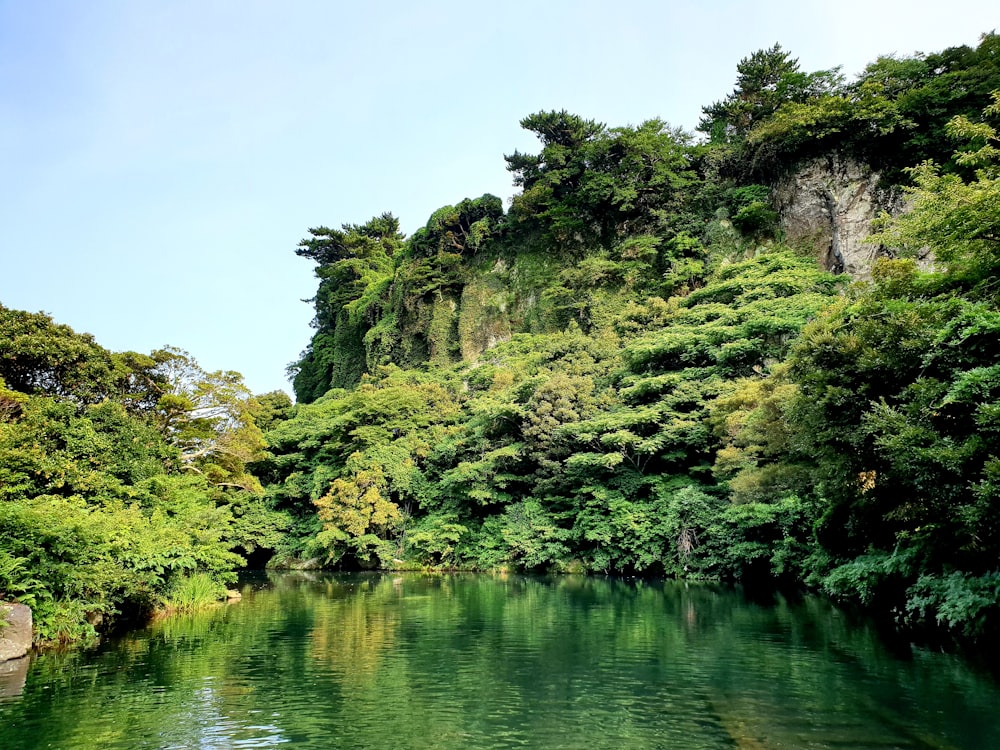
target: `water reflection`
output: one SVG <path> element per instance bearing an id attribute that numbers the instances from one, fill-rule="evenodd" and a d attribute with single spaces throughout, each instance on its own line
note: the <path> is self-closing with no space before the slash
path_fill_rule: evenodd
<path id="1" fill-rule="evenodd" d="M 334 576 L 314 573 L 247 578 L 240 603 L 189 616 L 167 619 L 89 653 L 43 654 L 30 665 L 21 695 L 0 701 L 0 748 L 235 748 L 239 747 L 354 748 L 715 748 L 985 748 L 1000 734 L 998 686 L 954 657 L 917 650 L 904 660 L 886 650 L 872 627 L 853 622 L 819 599 L 752 601 L 723 586 L 574 577 L 545 580 L 518 577 L 398 575 Z"/>
<path id="2" fill-rule="evenodd" d="M 16 659 L 0 662 L 0 701 L 20 696 L 24 689 L 30 660 L 29 655 Z"/>

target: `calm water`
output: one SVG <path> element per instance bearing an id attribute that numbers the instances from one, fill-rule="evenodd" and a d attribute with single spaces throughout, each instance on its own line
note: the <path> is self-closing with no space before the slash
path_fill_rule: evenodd
<path id="1" fill-rule="evenodd" d="M 754 603 L 723 587 L 569 577 L 547 580 L 516 577 L 298 574 L 246 581 L 243 601 L 193 616 L 167 620 L 91 651 L 36 657 L 25 674 L 0 677 L 0 749 L 30 748 L 318 748 L 327 749 L 510 748 L 675 748 L 686 750 L 717 748 L 1000 748 L 1000 691 L 994 681 L 958 658 L 916 650 L 903 655 L 889 653 L 867 625 L 854 623 L 822 601 Z"/>

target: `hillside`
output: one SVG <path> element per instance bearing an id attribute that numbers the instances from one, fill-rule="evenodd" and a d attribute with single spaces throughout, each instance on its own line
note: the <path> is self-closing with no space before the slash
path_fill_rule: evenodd
<path id="1" fill-rule="evenodd" d="M 999 365 L 1000 161 L 1000 37 L 987 33 L 977 47 L 875 61 L 852 82 L 835 70 L 806 72 L 778 45 L 741 60 L 733 92 L 707 107 L 696 135 L 655 119 L 615 128 L 562 110 L 531 114 L 520 123 L 539 139 L 539 151 L 504 157 L 519 192 L 508 207 L 490 194 L 444 206 L 409 238 L 389 212 L 358 224 L 311 228 L 295 252 L 316 265 L 315 334 L 292 368 L 297 405 L 278 394 L 250 395 L 236 373 L 206 373 L 181 350 L 115 354 L 43 315 L 0 310 L 0 596 L 38 605 L 47 638 L 72 638 L 101 620 L 213 596 L 247 558 L 275 566 L 508 570 L 644 574 L 805 585 L 888 614 L 903 626 L 937 626 L 961 638 L 983 638 L 1000 628 Z"/>
<path id="2" fill-rule="evenodd" d="M 298 558 L 361 566 L 444 566 L 642 573 L 808 582 L 836 596 L 878 606 L 909 623 L 934 622 L 973 634 L 996 607 L 995 442 L 995 222 L 995 106 L 989 92 L 1000 88 L 996 35 L 985 35 L 979 46 L 908 58 L 880 57 L 852 82 L 835 70 L 806 73 L 779 45 L 741 60 L 733 93 L 704 109 L 700 139 L 655 120 L 614 128 L 565 112 L 536 112 L 521 123 L 539 139 L 540 151 L 505 156 L 518 193 L 507 210 L 489 194 L 441 208 L 409 239 L 389 213 L 363 224 L 313 228 L 296 252 L 317 263 L 316 336 L 294 369 L 298 411 L 267 437 L 272 458 L 256 465 L 273 501 L 301 518 Z"/>

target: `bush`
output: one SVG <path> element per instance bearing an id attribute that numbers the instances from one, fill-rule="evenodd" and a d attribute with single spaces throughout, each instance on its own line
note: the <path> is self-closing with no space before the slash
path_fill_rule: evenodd
<path id="1" fill-rule="evenodd" d="M 207 572 L 197 572 L 190 575 L 174 576 L 164 598 L 167 609 L 177 611 L 190 611 L 202 608 L 216 603 L 226 596 L 226 587 Z"/>
<path id="2" fill-rule="evenodd" d="M 907 591 L 907 616 L 909 620 L 922 623 L 934 620 L 939 625 L 944 626 L 954 633 L 969 637 L 983 635 L 989 620 L 995 621 L 1000 611 L 1000 572 L 996 571 L 979 576 L 972 576 L 958 571 L 942 576 L 922 575 Z"/>

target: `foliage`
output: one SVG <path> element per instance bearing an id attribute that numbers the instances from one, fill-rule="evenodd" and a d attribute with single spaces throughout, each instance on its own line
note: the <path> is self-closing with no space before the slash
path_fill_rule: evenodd
<path id="1" fill-rule="evenodd" d="M 708 134 L 713 142 L 732 142 L 746 137 L 756 125 L 769 119 L 786 103 L 799 103 L 805 100 L 837 91 L 843 81 L 838 69 L 805 74 L 800 71 L 797 59 L 792 58 L 778 43 L 771 48 L 754 52 L 737 64 L 737 82 L 734 91 L 723 100 L 703 108 L 703 117 L 697 129 Z"/>
<path id="2" fill-rule="evenodd" d="M 981 637 L 994 631 L 996 619 L 1000 612 L 1000 573 L 995 571 L 979 576 L 969 576 L 956 571 L 943 576 L 922 575 L 908 590 L 907 617 L 919 622 L 933 620 L 968 637 Z"/>
<path id="3" fill-rule="evenodd" d="M 205 573 L 193 573 L 193 574 L 175 577 L 165 595 L 166 607 L 172 611 L 193 611 L 219 602 L 226 595 L 225 587 L 209 574 Z"/>
<path id="4" fill-rule="evenodd" d="M 387 212 L 362 225 L 344 224 L 340 231 L 323 227 L 310 230 L 312 237 L 301 240 L 296 253 L 317 262 L 316 276 L 321 280 L 314 301 L 316 313 L 314 322 L 317 332 L 299 361 L 290 366 L 289 373 L 294 376 L 294 388 L 298 401 L 307 403 L 316 400 L 331 387 L 342 387 L 355 385 L 367 368 L 368 359 L 365 355 L 364 338 L 374 323 L 381 294 L 392 275 L 393 257 L 400 249 L 402 237 L 397 219 Z"/>
<path id="5" fill-rule="evenodd" d="M 271 392 L 254 396 L 256 403 L 256 410 L 253 415 L 256 426 L 261 430 L 265 432 L 275 427 L 292 416 L 294 409 L 294 405 L 290 397 L 284 391 L 271 391 Z"/>
<path id="6" fill-rule="evenodd" d="M 446 206 L 434 212 L 425 226 L 411 237 L 409 245 L 413 254 L 429 257 L 433 257 L 440 253 L 473 253 L 481 248 L 498 229 L 503 216 L 502 201 L 495 196 L 487 194 L 475 200 L 465 199 L 456 206 Z"/>
<path id="7" fill-rule="evenodd" d="M 934 623 L 964 637 L 981 636 L 996 625 L 996 559 L 1000 549 L 1000 529 L 997 525 L 997 439 L 1000 387 L 995 354 L 1000 346 L 1000 320 L 994 287 L 996 264 L 992 238 L 995 171 L 994 128 L 957 117 L 948 129 L 974 142 L 956 157 L 979 167 L 970 181 L 927 164 L 917 168 L 911 211 L 886 222 L 874 241 L 905 247 L 929 246 L 940 262 L 936 273 L 919 273 L 912 260 L 884 260 L 874 267 L 872 285 L 857 288 L 807 326 L 792 347 L 789 359 L 764 382 L 746 381 L 716 405 L 712 422 L 727 444 L 716 457 L 716 475 L 729 480 L 734 499 L 752 503 L 771 493 L 790 493 L 814 499 L 805 519 L 815 531 L 815 550 L 806 560 L 803 575 L 837 597 L 894 611 L 900 621 L 912 624 Z M 995 104 L 985 114 L 996 115 Z"/>
<path id="8" fill-rule="evenodd" d="M 258 481 L 246 471 L 246 464 L 258 458 L 263 447 L 262 434 L 253 417 L 260 407 L 242 381 L 242 375 L 233 371 L 205 373 L 187 353 L 175 348 L 167 348 L 153 353 L 157 363 L 156 371 L 163 381 L 163 394 L 158 401 L 155 414 L 157 426 L 168 442 L 180 450 L 180 462 L 188 470 L 203 474 L 215 485 L 234 487 L 258 494 L 262 491 Z"/>
<path id="9" fill-rule="evenodd" d="M 688 138 L 682 131 L 672 129 L 661 120 L 650 120 L 637 127 L 607 128 L 603 125 L 568 113 L 555 111 L 537 113 L 522 120 L 521 125 L 538 136 L 543 147 L 539 155 L 516 153 L 505 157 L 509 169 L 514 175 L 514 184 L 524 189 L 513 199 L 509 222 L 523 234 L 537 233 L 543 243 L 573 252 L 596 246 L 608 247 L 629 234 L 638 234 L 663 223 L 667 209 L 677 203 L 679 193 L 693 178 L 686 150 Z"/>
<path id="10" fill-rule="evenodd" d="M 113 353 L 98 345 L 90 334 L 78 334 L 68 326 L 55 323 L 49 315 L 9 309 L 0 304 L 0 376 L 10 389 L 21 393 L 46 395 L 71 399 L 79 403 L 97 403 L 106 399 L 115 399 L 133 411 L 148 411 L 156 403 L 162 384 L 154 371 L 156 362 L 150 357 L 133 352 Z"/>
<path id="11" fill-rule="evenodd" d="M 267 436 L 272 456 L 256 466 L 258 472 L 270 480 L 269 494 L 274 507 L 300 514 L 317 509 L 322 526 L 304 549 L 333 561 L 350 552 L 356 564 L 388 564 L 399 554 L 387 541 L 398 540 L 406 508 L 415 504 L 425 482 L 422 467 L 437 437 L 447 434 L 455 409 L 453 396 L 446 387 L 430 378 L 386 367 L 374 376 L 369 376 L 353 391 L 334 390 L 314 404 L 299 406 L 295 417 L 281 424 Z"/>
<path id="12" fill-rule="evenodd" d="M 986 633 L 995 619 L 991 585 L 999 543 L 995 504 L 1000 468 L 995 449 L 1000 381 L 996 369 L 995 126 L 988 92 L 1000 86 L 995 35 L 986 34 L 977 47 L 877 60 L 850 83 L 836 69 L 806 73 L 780 45 L 756 52 L 739 62 L 734 92 L 703 110 L 704 144 L 654 118 L 637 126 L 613 127 L 563 111 L 538 111 L 520 122 L 540 141 L 540 151 L 504 157 L 519 191 L 506 215 L 493 195 L 442 207 L 411 238 L 378 245 L 379 229 L 348 226 L 305 243 L 305 254 L 320 262 L 316 336 L 298 371 L 299 407 L 266 436 L 271 455 L 253 465 L 267 486 L 267 503 L 294 519 L 288 552 L 343 564 L 620 572 L 806 583 L 843 599 L 881 607 L 911 625 L 934 622 L 959 634 Z M 802 159 L 843 152 L 884 171 L 886 186 L 910 180 L 911 211 L 884 223 L 873 239 L 897 255 L 930 248 L 939 266 L 931 275 L 900 257 L 875 264 L 872 284 L 850 286 L 780 244 L 781 225 L 772 197 L 773 180 Z M 952 136 L 967 143 L 952 159 Z"/>
<path id="13" fill-rule="evenodd" d="M 740 64 L 749 64 L 756 71 L 747 93 L 742 90 L 744 74 L 742 70 L 737 90 L 723 102 L 706 109 L 700 129 L 712 135 L 713 143 L 725 143 L 729 149 L 722 158 L 729 173 L 758 179 L 787 171 L 800 160 L 836 151 L 850 153 L 883 171 L 886 183 L 908 183 L 906 170 L 929 159 L 945 166 L 945 172 L 961 171 L 961 160 L 953 160 L 949 122 L 956 117 L 974 117 L 989 103 L 990 93 L 1000 81 L 1000 65 L 997 54 L 1000 38 L 994 32 L 983 35 L 977 48 L 963 46 L 928 55 L 918 53 L 910 58 L 882 57 L 868 66 L 853 82 L 846 84 L 831 70 L 805 76 L 787 71 L 790 60 L 776 48 L 758 52 Z M 760 92 L 758 80 L 770 82 Z"/>
<path id="14" fill-rule="evenodd" d="M 114 354 L 41 313 L 0 310 L 0 594 L 34 603 L 44 638 L 73 638 L 93 630 L 89 622 L 212 597 L 245 555 L 275 549 L 280 563 L 391 568 L 462 568 L 640 573 L 798 583 L 889 613 L 907 625 L 931 624 L 970 639 L 996 633 L 998 619 L 1000 372 L 1000 312 L 997 307 L 1000 117 L 998 36 L 987 33 L 977 47 L 877 60 L 850 83 L 836 69 L 807 73 L 778 44 L 739 61 L 733 93 L 703 109 L 704 143 L 656 118 L 615 128 L 565 111 L 538 111 L 520 122 L 539 139 L 540 151 L 504 157 L 519 191 L 505 214 L 501 200 L 489 194 L 444 206 L 408 239 L 388 212 L 361 224 L 311 228 L 295 252 L 316 264 L 315 335 L 290 371 L 298 404 L 280 392 L 253 397 L 236 372 L 206 372 L 182 349 Z M 772 195 L 775 179 L 805 158 L 844 153 L 883 171 L 885 188 L 904 183 L 911 210 L 883 220 L 872 240 L 894 256 L 873 266 L 871 283 L 848 284 L 781 244 L 782 226 Z M 930 251 L 934 270 L 921 272 L 908 256 Z"/>
<path id="15" fill-rule="evenodd" d="M 964 116 L 958 116 L 948 124 L 948 133 L 969 144 L 955 156 L 958 164 L 976 168 L 975 179 L 966 181 L 956 173 L 945 173 L 929 160 L 909 170 L 915 184 L 907 190 L 913 209 L 893 220 L 885 219 L 885 229 L 871 239 L 912 255 L 926 247 L 933 247 L 936 261 L 946 266 L 953 276 L 978 286 L 978 292 L 996 296 L 995 281 L 1000 262 L 1000 138 L 995 127 L 987 121 L 975 122 Z M 1000 119 L 1000 90 L 993 92 L 993 103 L 984 109 L 983 117 Z"/>
<path id="16" fill-rule="evenodd" d="M 333 481 L 327 493 L 313 502 L 318 507 L 318 517 L 324 524 L 316 540 L 328 550 L 328 561 L 339 559 L 342 553 L 339 548 L 346 547 L 354 551 L 356 556 L 364 560 L 371 546 L 382 553 L 378 562 L 384 567 L 392 559 L 386 557 L 379 544 L 387 534 L 393 530 L 402 518 L 398 506 L 384 497 L 387 491 L 386 478 L 377 464 L 371 469 L 359 469 L 348 478 L 338 478 Z"/>
<path id="17" fill-rule="evenodd" d="M 261 436 L 251 417 L 256 406 L 236 373 L 204 373 L 189 356 L 177 349 L 166 349 L 148 356 L 111 354 L 86 337 L 43 316 L 2 310 L 11 335 L 5 342 L 6 371 L 24 391 L 0 383 L 0 595 L 32 605 L 38 641 L 70 641 L 95 634 L 95 624 L 143 616 L 162 606 L 179 579 L 199 573 L 220 586 L 244 560 L 232 550 L 275 541 L 265 533 L 288 523 L 267 507 L 248 513 L 260 484 L 246 472 L 245 461 L 260 456 Z"/>
<path id="18" fill-rule="evenodd" d="M 840 147 L 863 152 L 873 142 L 902 130 L 911 130 L 917 126 L 902 114 L 897 103 L 887 98 L 875 83 L 863 83 L 846 91 L 815 96 L 803 101 L 791 101 L 783 105 L 767 120 L 757 124 L 746 136 L 745 156 L 750 174 L 772 175 L 799 159 L 822 155 Z"/>
<path id="19" fill-rule="evenodd" d="M 728 504 L 712 486 L 711 458 L 718 444 L 706 422 L 709 405 L 737 373 L 752 376 L 786 351 L 793 336 L 836 288 L 836 281 L 788 252 L 770 252 L 705 274 L 704 247 L 682 237 L 663 248 L 689 284 L 696 273 L 702 286 L 673 285 L 683 296 L 631 304 L 602 322 L 593 311 L 602 294 L 632 295 L 627 280 L 610 272 L 612 255 L 596 255 L 564 273 L 561 280 L 592 292 L 589 334 L 573 322 L 561 333 L 520 334 L 480 355 L 479 361 L 418 373 L 388 367 L 366 378 L 354 391 L 333 391 L 267 435 L 273 458 L 258 467 L 269 475 L 273 503 L 297 513 L 316 505 L 322 526 L 300 552 L 353 564 L 470 566 L 480 568 L 579 569 L 739 576 L 752 557 L 728 555 L 722 541 L 740 533 L 717 519 Z M 639 235 L 615 252 L 623 261 L 654 263 L 661 243 Z M 785 522 L 773 518 L 745 525 L 760 539 Z"/>

